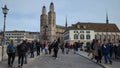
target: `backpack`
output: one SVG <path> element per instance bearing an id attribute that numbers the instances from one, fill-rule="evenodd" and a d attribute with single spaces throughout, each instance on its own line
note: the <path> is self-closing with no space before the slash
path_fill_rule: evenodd
<path id="1" fill-rule="evenodd" d="M 15 53 L 15 46 L 14 48 L 13 44 L 9 44 L 7 48 L 7 53 Z"/>
<path id="2" fill-rule="evenodd" d="M 21 52 L 25 52 L 25 45 L 23 44 L 20 45 L 20 50 Z"/>
<path id="3" fill-rule="evenodd" d="M 34 42 L 33 46 L 34 50 L 36 48 L 36 44 Z"/>

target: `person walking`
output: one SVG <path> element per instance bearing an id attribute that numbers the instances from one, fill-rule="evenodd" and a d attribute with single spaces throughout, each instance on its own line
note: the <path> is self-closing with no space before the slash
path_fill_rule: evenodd
<path id="1" fill-rule="evenodd" d="M 80 53 L 80 50 L 82 49 L 82 45 L 79 40 L 76 45 L 77 48 L 77 52 Z"/>
<path id="2" fill-rule="evenodd" d="M 119 57 L 120 59 L 120 40 L 119 40 L 117 48 L 117 59 Z"/>
<path id="3" fill-rule="evenodd" d="M 117 50 L 118 46 L 116 44 L 113 46 L 114 58 L 117 59 L 118 58 L 117 55 Z"/>
<path id="4" fill-rule="evenodd" d="M 34 54 L 35 46 L 35 42 L 33 40 L 30 44 L 30 55 L 31 53 L 30 58 L 34 58 Z"/>
<path id="5" fill-rule="evenodd" d="M 91 44 L 90 47 L 91 45 L 92 54 L 92 58 L 90 59 L 94 59 L 95 58 L 94 51 L 94 47 L 96 39 L 93 39 Z"/>
<path id="6" fill-rule="evenodd" d="M 77 45 L 76 47 L 77 43 L 78 42 L 74 42 L 73 46 L 74 54 L 76 54 L 77 50 Z"/>
<path id="7" fill-rule="evenodd" d="M 48 51 L 49 49 L 49 54 L 51 54 L 52 49 L 52 45 L 54 45 L 50 42 L 49 41 L 49 46 Z"/>
<path id="8" fill-rule="evenodd" d="M 64 55 L 64 52 L 65 44 L 63 43 L 62 42 L 61 47 L 62 52 Z"/>
<path id="9" fill-rule="evenodd" d="M 102 43 L 99 39 L 98 43 L 99 47 L 98 45 L 98 62 L 102 63 L 101 62 L 102 58 Z"/>
<path id="10" fill-rule="evenodd" d="M 37 41 L 36 44 L 37 52 L 37 56 L 41 55 L 40 54 L 40 49 L 41 45 L 39 41 Z"/>
<path id="11" fill-rule="evenodd" d="M 27 60 L 29 52 L 29 50 L 30 46 L 29 48 L 30 43 L 26 40 L 25 41 L 25 45 L 26 49 L 25 50 L 24 63 L 27 64 Z"/>
<path id="12" fill-rule="evenodd" d="M 69 43 L 67 41 L 65 44 L 66 54 L 69 54 Z"/>
<path id="13" fill-rule="evenodd" d="M 101 56 L 102 58 L 101 53 L 101 45 L 99 40 L 96 40 L 93 48 L 94 48 L 94 52 L 92 53 L 94 53 L 94 57 L 97 61 L 97 63 L 100 62 L 101 64 L 101 58 L 102 60 Z"/>
<path id="14" fill-rule="evenodd" d="M 12 67 L 13 65 L 13 61 L 14 63 L 15 57 L 16 49 L 14 45 L 13 41 L 12 39 L 7 47 L 7 51 L 8 59 L 8 67 Z"/>
<path id="15" fill-rule="evenodd" d="M 48 54 L 49 43 L 47 42 L 46 41 L 45 48 L 45 54 Z"/>
<path id="16" fill-rule="evenodd" d="M 24 39 L 23 42 L 19 45 L 17 46 L 18 56 L 18 67 L 22 67 L 23 65 L 25 55 L 26 51 L 26 43 Z"/>
<path id="17" fill-rule="evenodd" d="M 109 55 L 110 53 L 110 46 L 108 41 L 107 40 L 103 40 L 102 49 L 102 53 L 104 57 L 106 65 L 108 63 L 108 59 L 111 65 L 112 63 L 112 61 Z"/>
<path id="18" fill-rule="evenodd" d="M 57 40 L 54 45 L 53 48 L 55 60 L 57 57 L 58 51 L 59 49 L 58 44 L 59 46 L 59 41 Z"/>

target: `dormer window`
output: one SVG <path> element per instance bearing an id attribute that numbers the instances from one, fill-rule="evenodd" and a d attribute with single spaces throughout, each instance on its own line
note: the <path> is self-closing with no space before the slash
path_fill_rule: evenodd
<path id="1" fill-rule="evenodd" d="M 82 25 L 79 27 L 82 29 L 85 27 Z"/>
<path id="2" fill-rule="evenodd" d="M 86 29 L 86 26 L 84 26 L 84 29 Z"/>
<path id="3" fill-rule="evenodd" d="M 80 28 L 80 25 L 77 25 L 77 28 Z"/>

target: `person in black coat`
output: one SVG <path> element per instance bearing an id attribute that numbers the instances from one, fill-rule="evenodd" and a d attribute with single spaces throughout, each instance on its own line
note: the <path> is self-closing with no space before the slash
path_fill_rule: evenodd
<path id="1" fill-rule="evenodd" d="M 25 43 L 26 47 L 25 45 L 26 48 L 25 53 L 25 58 L 24 56 L 25 60 L 24 58 L 24 63 L 27 64 L 27 60 L 29 52 L 30 45 L 29 47 L 30 43 L 26 40 L 25 39 Z"/>
<path id="2" fill-rule="evenodd" d="M 62 42 L 61 47 L 62 52 L 64 55 L 64 52 L 65 44 L 63 43 Z"/>
<path id="3" fill-rule="evenodd" d="M 67 41 L 65 44 L 66 54 L 70 53 L 69 52 L 69 43 Z"/>
<path id="4" fill-rule="evenodd" d="M 49 42 L 49 46 L 48 51 L 49 49 L 49 54 L 51 54 L 52 46 L 54 44 Z"/>
<path id="5" fill-rule="evenodd" d="M 18 67 L 22 67 L 23 65 L 25 54 L 27 49 L 25 40 L 23 40 L 23 42 L 19 45 L 17 46 L 18 58 Z"/>
<path id="6" fill-rule="evenodd" d="M 113 46 L 114 58 L 117 59 L 117 50 L 118 46 L 116 45 Z"/>
<path id="7" fill-rule="evenodd" d="M 120 59 L 120 41 L 119 39 L 117 50 L 117 59 L 119 57 Z"/>
<path id="8" fill-rule="evenodd" d="M 59 43 L 57 40 L 53 46 L 54 55 L 53 55 L 56 59 L 57 57 L 58 51 L 59 49 L 59 45 L 58 47 Z"/>
<path id="9" fill-rule="evenodd" d="M 37 56 L 40 55 L 40 49 L 41 45 L 40 42 L 37 41 L 36 44 L 37 52 Z"/>

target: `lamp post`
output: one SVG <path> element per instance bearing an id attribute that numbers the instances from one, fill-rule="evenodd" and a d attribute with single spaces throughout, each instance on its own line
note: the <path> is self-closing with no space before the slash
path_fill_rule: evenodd
<path id="1" fill-rule="evenodd" d="M 6 44 L 5 37 L 5 31 L 6 25 L 5 27 L 6 23 L 6 16 L 8 12 L 9 9 L 8 9 L 6 5 L 3 7 L 2 6 L 2 10 L 4 15 L 4 19 L 3 32 L 3 39 L 2 43 L 3 41 L 2 48 L 2 60 L 3 62 L 4 50 L 4 45 Z"/>

